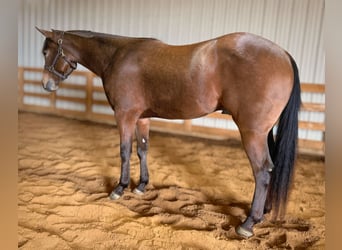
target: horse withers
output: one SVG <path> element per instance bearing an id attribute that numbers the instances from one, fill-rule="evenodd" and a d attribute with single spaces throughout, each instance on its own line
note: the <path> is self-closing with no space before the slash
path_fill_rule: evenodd
<path id="1" fill-rule="evenodd" d="M 289 189 L 291 182 L 296 154 L 298 125 L 298 113 L 300 106 L 300 83 L 296 63 L 288 53 L 272 42 L 259 36 L 248 33 L 233 33 L 198 43 L 180 46 L 169 45 L 153 38 L 133 38 L 79 30 L 67 31 L 54 30 L 50 31 L 37 29 L 46 37 L 42 51 L 45 58 L 45 63 L 42 83 L 45 90 L 54 91 L 58 89 L 59 83 L 67 78 L 80 63 L 100 77 L 109 103 L 113 109 L 120 135 L 121 174 L 119 183 L 110 195 L 110 199 L 118 199 L 129 185 L 130 177 L 130 160 L 134 132 L 137 140 L 137 151 L 140 161 L 140 181 L 134 192 L 142 195 L 150 179 L 146 160 L 149 142 L 149 117 L 156 117 L 170 119 L 190 119 L 200 117 L 215 111 L 220 110 L 231 115 L 239 129 L 243 145 L 251 165 L 255 181 L 255 190 L 250 212 L 246 219 L 235 231 L 240 235 L 247 238 L 253 236 L 253 226 L 262 220 L 264 214 L 272 210 L 274 219 L 284 215 Z M 273 137 L 273 128 L 277 124 L 277 136 Z"/>

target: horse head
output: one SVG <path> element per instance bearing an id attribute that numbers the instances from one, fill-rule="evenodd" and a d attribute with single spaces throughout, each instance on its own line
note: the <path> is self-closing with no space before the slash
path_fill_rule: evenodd
<path id="1" fill-rule="evenodd" d="M 47 31 L 36 27 L 37 30 L 45 36 L 45 40 L 42 51 L 45 61 L 42 83 L 44 89 L 50 92 L 57 90 L 59 86 L 59 82 L 64 80 L 77 68 L 77 63 L 75 58 L 66 48 L 63 43 L 64 35 L 64 31 L 53 30 L 51 31 Z"/>

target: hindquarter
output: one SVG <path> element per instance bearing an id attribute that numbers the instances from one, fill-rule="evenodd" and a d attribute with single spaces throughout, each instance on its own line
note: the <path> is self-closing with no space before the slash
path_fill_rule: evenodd
<path id="1" fill-rule="evenodd" d="M 223 39 L 220 45 L 220 62 L 223 88 L 222 93 L 222 106 L 230 111 L 235 121 L 239 127 L 262 132 L 268 132 L 271 127 L 275 124 L 288 101 L 293 85 L 293 70 L 288 56 L 286 52 L 275 44 L 263 38 L 250 34 L 240 33 L 234 35 L 234 39 L 229 39 L 228 44 Z"/>

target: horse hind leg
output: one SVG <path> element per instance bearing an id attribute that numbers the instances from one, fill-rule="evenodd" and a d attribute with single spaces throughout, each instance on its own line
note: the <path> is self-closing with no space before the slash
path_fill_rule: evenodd
<path id="1" fill-rule="evenodd" d="M 264 208 L 264 214 L 265 214 L 269 213 L 272 209 L 272 194 L 271 185 L 269 185 L 267 193 L 267 195 Z M 275 149 L 275 142 L 273 134 L 273 127 L 268 134 L 268 139 L 267 137 L 269 152 L 273 163 L 273 157 Z M 269 172 L 272 172 L 273 169 L 270 169 Z M 274 167 L 273 164 L 272 167 Z"/>
<path id="2" fill-rule="evenodd" d="M 253 236 L 253 226 L 262 220 L 264 213 L 264 208 L 271 176 L 273 165 L 268 147 L 267 140 L 267 134 L 262 133 L 258 133 L 254 131 L 242 131 L 241 134 L 243 144 L 248 157 L 252 168 L 255 181 L 255 187 L 253 199 L 251 207 L 250 213 L 246 219 L 241 225 L 236 228 L 236 232 L 240 235 L 246 238 Z"/>
<path id="3" fill-rule="evenodd" d="M 134 193 L 139 194 L 139 195 L 144 193 L 145 192 L 145 188 L 149 181 L 149 177 L 147 163 L 147 156 L 149 141 L 149 130 L 150 120 L 148 119 L 139 119 L 137 123 L 136 132 L 137 148 L 137 152 L 140 162 L 140 180 L 138 185 L 133 191 Z"/>

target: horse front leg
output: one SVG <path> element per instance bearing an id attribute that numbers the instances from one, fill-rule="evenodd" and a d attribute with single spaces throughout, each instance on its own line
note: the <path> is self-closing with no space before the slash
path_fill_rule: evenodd
<path id="1" fill-rule="evenodd" d="M 116 119 L 120 135 L 120 146 L 121 168 L 121 172 L 119 184 L 115 188 L 110 195 L 110 199 L 115 200 L 120 198 L 124 192 L 124 189 L 128 187 L 130 179 L 130 159 L 132 151 L 132 144 L 134 129 L 135 129 L 136 119 L 133 119 L 129 114 L 125 114 L 121 115 L 118 111 L 116 114 Z"/>
<path id="2" fill-rule="evenodd" d="M 149 181 L 149 176 L 147 162 L 147 156 L 149 141 L 149 130 L 150 120 L 146 118 L 147 119 L 139 119 L 137 123 L 136 132 L 137 148 L 137 152 L 140 162 L 140 178 L 139 185 L 135 188 L 133 192 L 137 194 L 142 194 L 145 192 L 145 188 Z"/>
<path id="3" fill-rule="evenodd" d="M 255 187 L 253 199 L 249 216 L 246 219 L 242 224 L 236 228 L 236 232 L 241 236 L 248 238 L 254 235 L 253 232 L 253 227 L 256 223 L 260 222 L 263 218 L 266 198 L 271 176 L 270 172 L 272 171 L 273 165 L 269 152 L 267 142 L 267 135 L 260 134 L 252 132 L 245 132 L 241 133 L 244 146 L 253 170 L 253 173 L 255 181 Z"/>

